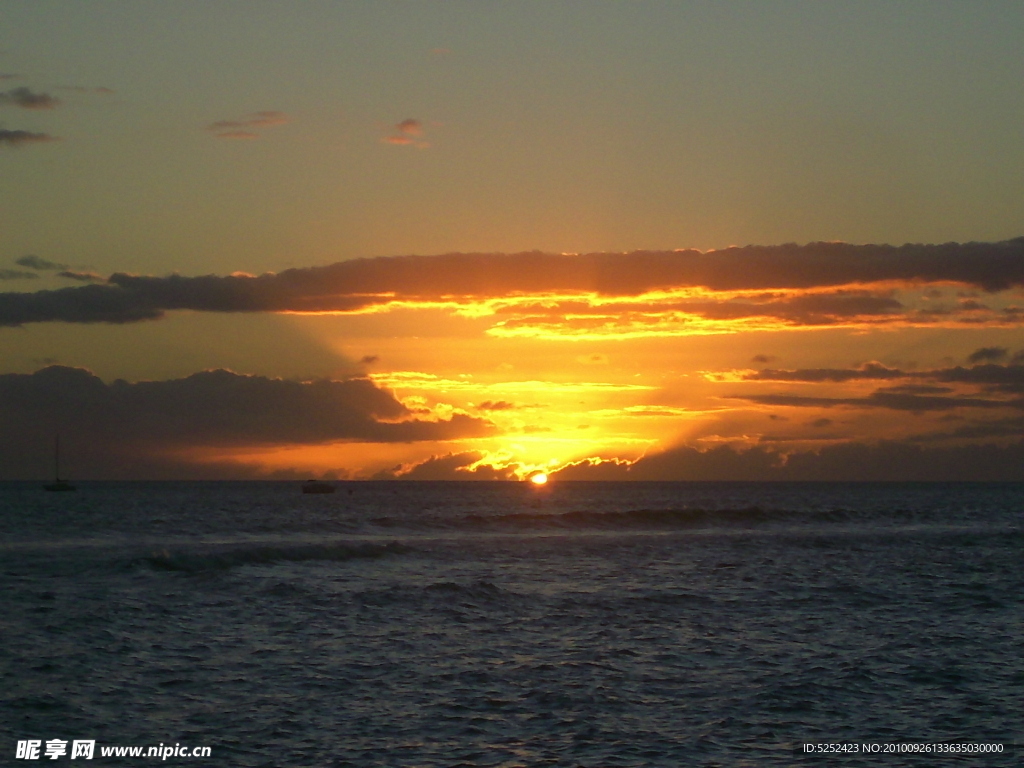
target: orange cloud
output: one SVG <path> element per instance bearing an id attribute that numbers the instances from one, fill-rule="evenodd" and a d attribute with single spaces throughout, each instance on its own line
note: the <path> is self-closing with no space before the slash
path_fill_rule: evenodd
<path id="1" fill-rule="evenodd" d="M 393 127 L 393 133 L 380 139 L 382 142 L 395 145 L 406 146 L 415 146 L 418 148 L 426 148 L 430 145 L 421 139 L 424 134 L 424 128 L 422 122 L 415 119 L 409 118 L 401 121 Z"/>

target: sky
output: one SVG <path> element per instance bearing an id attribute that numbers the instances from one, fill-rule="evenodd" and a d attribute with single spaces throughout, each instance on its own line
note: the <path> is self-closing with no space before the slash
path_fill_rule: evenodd
<path id="1" fill-rule="evenodd" d="M 563 480 L 847 480 L 1024 479 L 1024 6 L 1017 2 L 506 2 L 83 2 L 38 0 L 0 5 L 0 479 L 39 479 L 51 472 L 53 436 L 60 433 L 64 472 L 74 479 L 523 479 L 541 470 Z"/>

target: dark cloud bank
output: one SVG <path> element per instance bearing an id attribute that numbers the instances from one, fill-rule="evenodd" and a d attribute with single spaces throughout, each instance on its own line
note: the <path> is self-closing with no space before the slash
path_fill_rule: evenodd
<path id="1" fill-rule="evenodd" d="M 183 379 L 132 383 L 120 380 L 107 384 L 84 369 L 52 366 L 33 373 L 0 375 L 0 464 L 3 479 L 42 477 L 50 468 L 53 434 L 60 432 L 69 474 L 80 479 L 230 478 L 259 475 L 256 469 L 236 466 L 210 466 L 182 457 L 189 449 L 284 444 L 318 444 L 342 441 L 391 442 L 439 441 L 490 434 L 490 422 L 461 414 L 442 421 L 420 421 L 390 393 L 363 379 L 300 382 L 241 375 L 223 370 L 201 372 Z"/>
<path id="2" fill-rule="evenodd" d="M 595 292 L 609 296 L 633 296 L 651 291 L 699 285 L 714 290 L 756 290 L 817 288 L 896 281 L 925 283 L 949 281 L 993 292 L 1024 285 L 1024 237 L 1002 242 L 930 245 L 853 245 L 841 243 L 739 247 L 704 253 L 697 251 L 649 251 L 568 255 L 535 252 L 514 254 L 458 254 L 372 258 L 256 276 L 151 277 L 114 273 L 105 284 L 30 293 L 0 293 L 0 326 L 49 321 L 125 323 L 158 318 L 165 312 L 182 309 L 219 312 L 348 311 L 384 304 L 394 299 L 415 301 L 557 292 Z"/>
<path id="3" fill-rule="evenodd" d="M 53 435 L 59 431 L 64 449 L 66 474 L 77 479 L 240 479 L 268 477 L 259 467 L 189 458 L 188 450 L 268 445 L 317 444 L 340 441 L 393 442 L 442 441 L 493 434 L 493 426 L 487 420 L 460 415 L 439 422 L 419 420 L 389 393 L 366 380 L 295 382 L 217 370 L 168 381 L 105 383 L 84 369 L 51 366 L 32 374 L 0 375 L 0 479 L 43 478 L 51 467 Z M 970 425 L 946 434 L 867 444 L 852 442 L 786 455 L 771 447 L 757 446 L 744 451 L 726 445 L 705 451 L 683 446 L 645 456 L 634 463 L 581 461 L 554 474 L 555 480 L 628 481 L 698 480 L 857 481 L 1024 481 L 1024 417 Z M 467 467 L 482 458 L 482 454 L 467 452 L 434 457 L 413 467 L 400 467 L 378 474 L 377 479 L 426 480 L 504 480 L 513 478 L 511 469 L 483 465 L 470 472 Z M 1019 441 L 1000 445 L 936 446 L 927 441 L 947 438 L 990 439 L 995 436 Z"/>

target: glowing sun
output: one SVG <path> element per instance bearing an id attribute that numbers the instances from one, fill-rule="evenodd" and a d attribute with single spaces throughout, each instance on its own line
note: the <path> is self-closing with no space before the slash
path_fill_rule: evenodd
<path id="1" fill-rule="evenodd" d="M 536 485 L 543 485 L 548 482 L 548 478 L 547 474 L 541 472 L 533 475 L 529 478 L 530 482 Z"/>

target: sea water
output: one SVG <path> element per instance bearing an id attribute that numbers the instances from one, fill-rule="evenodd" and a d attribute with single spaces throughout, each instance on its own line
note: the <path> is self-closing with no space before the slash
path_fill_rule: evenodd
<path id="1" fill-rule="evenodd" d="M 76 493 L 46 493 L 36 484 L 0 484 L 0 764 L 29 765 L 25 746 L 38 741 L 40 761 L 71 761 L 73 741 L 95 742 L 94 764 L 161 763 L 198 766 L 678 766 L 1019 765 L 1024 727 L 1024 485 L 989 484 L 560 483 L 541 488 L 515 483 L 391 483 L 340 483 L 333 495 L 303 495 L 293 483 L 80 483 Z M 938 744 L 1000 745 L 1002 752 L 959 755 L 900 751 Z M 101 756 L 110 745 L 179 749 L 165 759 Z M 209 758 L 181 756 L 194 747 L 208 748 Z"/>

